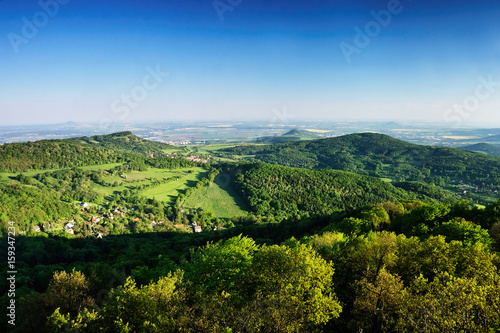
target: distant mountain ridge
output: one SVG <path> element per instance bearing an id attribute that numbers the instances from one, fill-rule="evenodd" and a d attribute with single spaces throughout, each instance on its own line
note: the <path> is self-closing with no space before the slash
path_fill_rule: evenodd
<path id="1" fill-rule="evenodd" d="M 307 140 L 316 139 L 320 137 L 312 132 L 297 129 L 293 129 L 283 134 L 275 136 L 266 136 L 258 138 L 254 140 L 257 143 L 270 143 L 268 144 L 294 141 Z"/>
<path id="2" fill-rule="evenodd" d="M 459 148 L 469 151 L 476 152 L 480 152 L 495 156 L 500 156 L 500 145 L 498 144 L 482 143 L 478 143 L 476 144 L 465 146 Z"/>

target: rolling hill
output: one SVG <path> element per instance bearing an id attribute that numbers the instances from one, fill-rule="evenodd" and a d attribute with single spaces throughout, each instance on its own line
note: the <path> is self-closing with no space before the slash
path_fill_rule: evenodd
<path id="1" fill-rule="evenodd" d="M 250 155 L 256 160 L 280 165 L 313 169 L 323 169 L 328 168 L 349 171 L 361 174 L 391 179 L 395 181 L 423 181 L 443 185 L 454 180 L 472 183 L 484 183 L 500 185 L 500 158 L 453 148 L 416 145 L 381 134 L 369 133 L 362 133 L 317 140 L 280 143 L 269 145 L 234 147 L 224 151 L 229 154 Z"/>
<path id="2" fill-rule="evenodd" d="M 312 214 L 328 214 L 353 207 L 359 207 L 391 201 L 421 199 L 425 200 L 442 199 L 457 199 L 435 186 L 428 185 L 424 187 L 411 186 L 402 183 L 400 188 L 378 178 L 360 175 L 349 172 L 325 169 L 321 170 L 312 170 L 259 163 L 251 163 L 238 166 L 233 186 L 242 194 L 251 210 L 257 214 L 283 214 L 292 215 L 306 212 Z"/>
<path id="3" fill-rule="evenodd" d="M 51 140 L 44 140 L 33 142 L 12 143 L 0 145 L 0 171 L 11 172 L 25 171 L 35 169 L 46 169 L 75 167 L 122 162 L 134 156 L 147 156 L 152 153 L 156 156 L 164 156 L 163 150 L 173 147 L 166 144 L 149 141 L 138 137 L 130 132 L 121 132 L 107 135 Z"/>
<path id="4" fill-rule="evenodd" d="M 462 147 L 460 147 L 461 149 L 474 152 L 479 152 L 484 153 L 495 156 L 500 156 L 500 145 L 498 144 L 482 143 L 478 143 L 476 144 L 470 145 Z"/>
<path id="5" fill-rule="evenodd" d="M 68 139 L 68 141 L 77 143 L 78 144 L 87 145 L 95 147 L 100 147 L 117 151 L 132 152 L 140 154 L 147 154 L 152 153 L 155 155 L 164 155 L 163 150 L 172 148 L 173 146 L 163 143 L 150 141 L 139 137 L 129 131 L 125 131 L 123 132 L 119 132 L 107 135 L 94 136 L 90 137 L 83 137 Z"/>

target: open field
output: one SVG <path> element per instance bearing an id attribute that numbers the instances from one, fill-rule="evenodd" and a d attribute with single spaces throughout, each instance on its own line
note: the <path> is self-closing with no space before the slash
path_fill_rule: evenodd
<path id="1" fill-rule="evenodd" d="M 213 183 L 206 187 L 197 190 L 184 201 L 184 206 L 188 208 L 201 208 L 205 211 L 210 212 L 216 217 L 221 218 L 228 218 L 245 215 L 246 206 L 243 201 L 231 187 L 227 186 L 227 180 L 224 175 L 218 175 Z"/>
<path id="2" fill-rule="evenodd" d="M 180 177 L 176 180 L 174 180 L 164 184 L 162 184 L 157 187 L 145 190 L 140 192 L 140 194 L 149 198 L 154 198 L 161 201 L 170 202 L 175 201 L 176 197 L 180 194 L 184 192 L 187 188 L 195 186 L 197 182 L 207 175 L 208 171 L 202 168 L 190 168 L 188 169 L 175 170 L 175 174 L 171 172 L 170 177 L 175 176 Z"/>
<path id="3" fill-rule="evenodd" d="M 154 180 L 159 180 L 172 179 L 172 180 L 157 187 L 141 191 L 140 194 L 152 199 L 154 197 L 158 200 L 170 202 L 173 199 L 180 193 L 184 191 L 187 187 L 194 186 L 196 182 L 205 176 L 207 172 L 204 168 L 194 167 L 192 168 L 178 169 L 174 170 L 150 168 L 146 171 L 134 171 L 124 174 L 123 177 L 116 175 L 104 177 L 104 180 L 109 183 L 117 182 L 119 186 L 111 187 L 106 187 L 99 184 L 94 184 L 93 189 L 100 194 L 104 196 L 111 195 L 116 192 L 120 192 L 126 189 L 130 190 L 142 185 L 149 185 Z"/>
<path id="4" fill-rule="evenodd" d="M 69 168 L 66 168 L 62 169 L 50 169 L 36 170 L 32 170 L 24 172 L 20 172 L 10 173 L 6 172 L 0 173 L 0 180 L 8 178 L 15 177 L 21 173 L 25 175 L 30 177 L 34 176 L 38 174 L 60 170 L 69 170 Z M 108 170 L 120 165 L 124 164 L 122 163 L 109 163 L 111 164 L 94 165 L 79 167 L 78 168 L 78 169 L 87 170 Z"/>

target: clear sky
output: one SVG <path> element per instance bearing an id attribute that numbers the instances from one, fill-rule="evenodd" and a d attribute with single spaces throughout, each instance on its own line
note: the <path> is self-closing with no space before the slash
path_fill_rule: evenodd
<path id="1" fill-rule="evenodd" d="M 483 122 L 500 125 L 500 1 L 463 1 L 393 0 L 387 1 L 275 0 L 148 0 L 97 1 L 93 0 L 0 0 L 0 125 L 65 122 L 138 121 L 271 119 L 276 109 L 284 109 L 298 119 L 411 119 L 441 121 L 449 124 Z"/>

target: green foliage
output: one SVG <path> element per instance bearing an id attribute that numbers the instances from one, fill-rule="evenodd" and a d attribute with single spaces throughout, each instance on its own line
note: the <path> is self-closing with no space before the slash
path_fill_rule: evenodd
<path id="1" fill-rule="evenodd" d="M 54 332 L 61 332 L 66 330 L 72 332 L 93 332 L 97 331 L 106 332 L 177 332 L 179 323 L 177 319 L 182 316 L 185 310 L 184 302 L 185 298 L 184 292 L 180 285 L 182 281 L 182 273 L 178 272 L 167 276 L 154 283 L 138 288 L 133 280 L 128 279 L 124 285 L 112 290 L 109 294 L 107 300 L 101 310 L 97 312 L 83 310 L 75 319 L 71 320 L 67 316 L 61 315 L 58 308 L 49 319 L 48 325 Z"/>
<path id="2" fill-rule="evenodd" d="M 432 230 L 435 235 L 444 235 L 449 241 L 453 240 L 460 241 L 465 245 L 472 245 L 478 243 L 480 243 L 489 248 L 492 245 L 493 241 L 489 234 L 487 230 L 480 228 L 482 227 L 471 222 L 466 221 L 463 219 L 457 220 L 443 223 L 442 225 Z"/>
<path id="3" fill-rule="evenodd" d="M 500 289 L 497 284 L 481 285 L 476 279 L 454 277 L 447 273 L 441 273 L 431 281 L 421 277 L 417 278 L 404 296 L 404 302 L 401 307 L 401 317 L 398 330 L 409 332 L 494 332 L 500 328 L 500 318 L 498 312 L 500 305 Z"/>
<path id="4" fill-rule="evenodd" d="M 334 318 L 338 317 L 341 311 L 341 307 L 334 296 L 331 281 L 334 271 L 332 266 L 306 245 L 294 242 L 288 242 L 289 246 L 263 246 L 255 255 L 252 265 L 253 276 L 252 281 L 257 286 L 255 291 L 256 295 L 255 319 L 260 325 L 254 328 L 266 331 L 274 330 L 285 332 L 300 332 L 325 323 Z"/>
<path id="5" fill-rule="evenodd" d="M 180 271 L 170 274 L 160 280 L 138 288 L 134 280 L 128 278 L 124 285 L 111 290 L 101 308 L 96 311 L 83 309 L 76 315 L 67 315 L 58 308 L 49 317 L 47 327 L 54 332 L 93 332 L 97 330 L 105 332 L 176 332 L 180 331 L 193 332 L 239 331 L 244 332 L 297 332 L 310 331 L 322 326 L 331 319 L 339 316 L 341 308 L 334 295 L 331 282 L 334 271 L 332 265 L 324 260 L 308 246 L 292 240 L 281 246 L 267 246 L 257 247 L 251 239 L 239 236 L 223 242 L 207 245 L 192 254 L 191 262 L 185 264 L 186 276 Z"/>
<path id="6" fill-rule="evenodd" d="M 247 277 L 254 253 L 258 248 L 253 240 L 248 238 L 242 238 L 241 235 L 224 242 L 220 241 L 214 244 L 208 244 L 196 251 L 192 250 L 190 263 L 186 268 L 186 277 L 194 282 L 197 288 L 206 292 L 213 293 L 220 293 L 224 291 L 231 293 L 239 289 L 249 281 L 244 280 Z"/>
<path id="7" fill-rule="evenodd" d="M 80 272 L 74 270 L 68 274 L 64 271 L 55 273 L 50 284 L 46 294 L 46 302 L 49 308 L 55 307 L 59 305 L 58 309 L 64 314 L 68 313 L 75 316 L 81 308 L 93 306 L 93 302 L 92 298 L 88 296 L 90 286 L 84 275 Z"/>
<path id="8" fill-rule="evenodd" d="M 14 184 L 12 185 L 0 184 L 0 212 L 2 212 L 1 219 L 0 231 L 6 233 L 8 226 L 6 221 L 15 221 L 17 232 L 26 232 L 30 230 L 32 226 L 63 217 L 68 216 L 74 213 L 74 208 L 70 205 L 59 200 L 57 193 L 32 187 L 26 187 Z"/>

